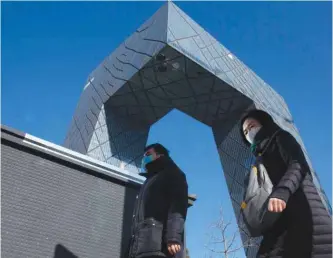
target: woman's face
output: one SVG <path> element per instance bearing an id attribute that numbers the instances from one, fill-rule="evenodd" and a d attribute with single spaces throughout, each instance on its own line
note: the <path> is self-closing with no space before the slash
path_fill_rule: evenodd
<path id="1" fill-rule="evenodd" d="M 248 118 L 244 121 L 243 126 L 243 132 L 245 136 L 246 136 L 251 129 L 257 127 L 261 127 L 261 124 L 256 120 L 252 118 Z"/>
<path id="2" fill-rule="evenodd" d="M 255 136 L 258 132 L 262 126 L 258 121 L 252 118 L 248 118 L 244 121 L 243 126 L 243 132 L 245 137 L 251 144 L 254 142 L 254 138 Z"/>

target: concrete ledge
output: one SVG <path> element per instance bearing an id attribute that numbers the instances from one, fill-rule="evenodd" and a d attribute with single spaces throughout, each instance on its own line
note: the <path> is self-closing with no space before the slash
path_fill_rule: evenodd
<path id="1" fill-rule="evenodd" d="M 7 126 L 1 125 L 1 140 L 10 142 L 23 147 L 27 147 L 34 150 L 42 153 L 82 167 L 93 171 L 98 174 L 102 176 L 107 176 L 127 183 L 131 183 L 136 185 L 140 185 L 144 182 L 145 178 L 140 176 L 139 175 L 125 170 L 109 164 L 99 161 L 90 157 L 73 151 L 63 147 L 41 139 L 36 137 L 19 131 L 11 128 Z"/>
<path id="2" fill-rule="evenodd" d="M 12 128 L 5 125 L 1 125 L 1 138 L 3 134 L 3 133 L 16 137 L 20 139 L 24 139 L 25 135 L 26 134 L 18 130 Z"/>
<path id="3" fill-rule="evenodd" d="M 188 197 L 188 208 L 193 206 L 195 201 L 197 200 L 197 196 L 194 194 L 189 194 Z"/>

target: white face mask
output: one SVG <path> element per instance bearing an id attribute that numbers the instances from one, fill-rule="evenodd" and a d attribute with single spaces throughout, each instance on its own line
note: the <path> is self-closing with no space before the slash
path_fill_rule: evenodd
<path id="1" fill-rule="evenodd" d="M 261 128 L 261 126 L 259 127 L 254 127 L 250 129 L 246 136 L 246 138 L 250 144 L 253 144 L 254 142 L 255 137 L 257 133 L 258 133 Z"/>

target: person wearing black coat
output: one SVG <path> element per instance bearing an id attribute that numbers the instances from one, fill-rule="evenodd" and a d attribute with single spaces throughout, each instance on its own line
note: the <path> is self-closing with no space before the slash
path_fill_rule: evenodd
<path id="1" fill-rule="evenodd" d="M 128 258 L 178 257 L 183 251 L 184 227 L 187 214 L 188 200 L 188 187 L 185 175 L 172 160 L 167 150 L 160 144 L 154 144 L 146 147 L 143 162 L 143 166 L 147 172 L 142 174 L 147 178 L 142 186 L 138 195 L 133 216 L 132 235 Z"/>
<path id="2" fill-rule="evenodd" d="M 300 146 L 294 137 L 288 132 L 283 130 L 275 123 L 270 115 L 263 111 L 259 110 L 251 110 L 241 119 L 241 135 L 256 157 L 261 156 L 264 165 L 274 186 L 274 188 L 268 203 L 268 211 L 281 213 L 279 218 L 270 229 L 263 233 L 263 238 L 258 253 L 257 257 L 262 258 L 332 258 L 332 220 L 331 216 L 325 207 L 319 195 L 313 182 L 308 163 Z"/>

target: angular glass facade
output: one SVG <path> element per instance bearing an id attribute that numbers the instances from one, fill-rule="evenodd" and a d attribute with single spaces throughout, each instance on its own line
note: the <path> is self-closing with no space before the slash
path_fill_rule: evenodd
<path id="1" fill-rule="evenodd" d="M 251 107 L 267 111 L 281 127 L 294 135 L 303 148 L 310 165 L 311 163 L 284 99 L 226 48 L 171 2 L 167 2 L 131 36 L 127 39 L 91 73 L 84 88 L 64 144 L 66 147 L 134 173 L 138 173 L 143 149 L 146 143 L 150 128 L 153 124 L 175 108 L 189 115 L 212 128 L 238 224 L 242 224 L 240 210 L 244 189 L 244 177 L 248 172 L 253 158 L 249 149 L 243 143 L 240 135 L 238 122 L 242 114 Z M 325 203 L 330 207 L 317 179 L 315 172 L 313 171 L 314 180 Z M 248 257 L 255 257 L 256 247 L 250 247 L 245 250 Z M 248 236 L 246 230 L 241 230 L 241 236 L 244 242 Z"/>

